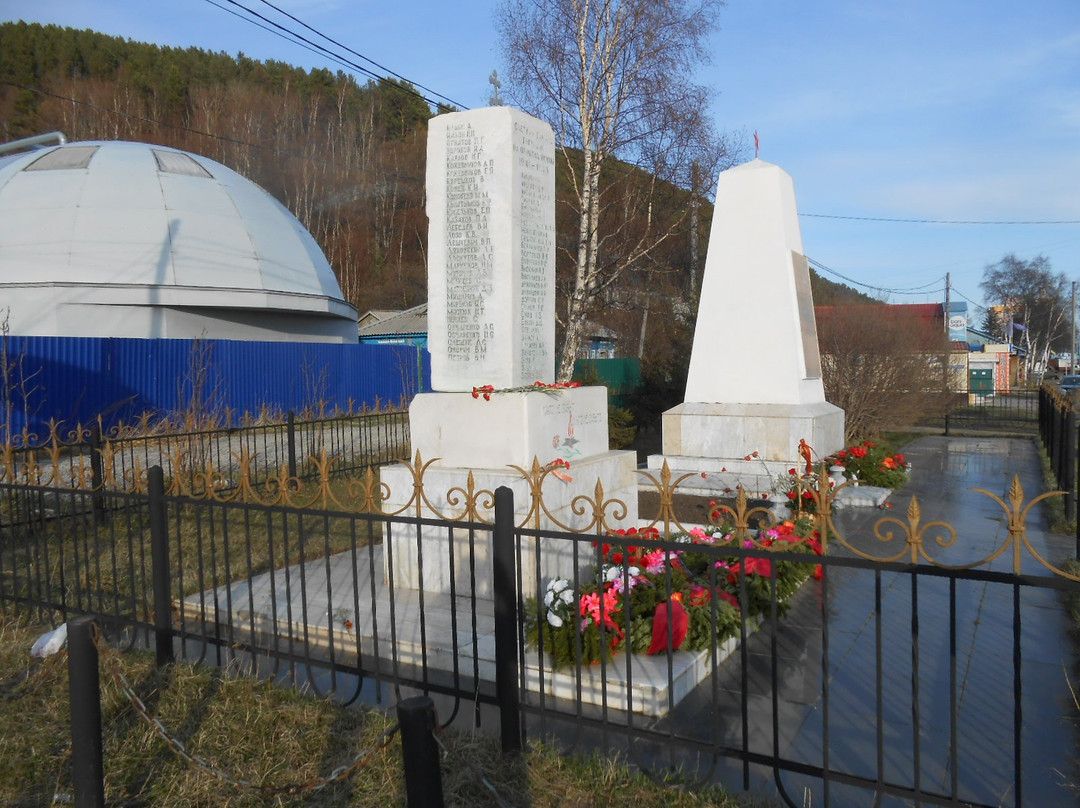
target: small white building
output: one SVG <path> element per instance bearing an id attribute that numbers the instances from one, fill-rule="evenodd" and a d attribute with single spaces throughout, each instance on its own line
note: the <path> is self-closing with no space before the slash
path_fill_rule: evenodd
<path id="1" fill-rule="evenodd" d="M 7 317 L 10 334 L 29 336 L 178 338 L 357 343 L 357 310 L 345 301 L 329 263 L 307 229 L 266 191 L 220 163 L 194 154 L 149 144 L 109 141 L 70 143 L 0 157 L 0 318 Z"/>

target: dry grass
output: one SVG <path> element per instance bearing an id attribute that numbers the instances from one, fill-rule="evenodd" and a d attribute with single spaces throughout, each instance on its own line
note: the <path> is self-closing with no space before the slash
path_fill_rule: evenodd
<path id="1" fill-rule="evenodd" d="M 127 653 L 118 662 L 134 688 L 173 736 L 182 741 L 188 750 L 236 777 L 276 786 L 315 779 L 352 760 L 359 750 L 372 748 L 392 722 L 381 713 L 332 705 L 291 689 L 182 663 L 158 673 L 149 654 Z M 240 808 L 247 806 L 369 806 L 376 808 L 405 804 L 398 735 L 349 780 L 310 795 L 273 798 L 236 788 L 178 758 L 153 732 L 103 669 L 102 694 L 106 803 L 115 806 L 196 806 Z M 500 806 L 481 780 L 486 780 L 500 795 L 503 805 L 572 808 L 634 804 L 639 808 L 679 808 L 738 805 L 716 789 L 692 791 L 658 785 L 632 769 L 601 758 L 568 758 L 541 744 L 517 758 L 504 759 L 492 737 L 447 732 L 442 741 L 451 752 L 441 767 L 447 806 Z M 66 655 L 43 661 L 31 659 L 27 650 L 44 627 L 27 624 L 0 607 L 0 796 L 0 804 L 14 806 L 48 806 L 71 797 Z"/>

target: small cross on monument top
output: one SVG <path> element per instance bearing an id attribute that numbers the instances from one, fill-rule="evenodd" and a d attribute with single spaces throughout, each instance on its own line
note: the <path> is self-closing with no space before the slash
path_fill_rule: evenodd
<path id="1" fill-rule="evenodd" d="M 759 156 L 760 144 L 759 134 L 756 130 L 754 134 L 755 152 L 755 159 L 758 159 Z"/>
<path id="2" fill-rule="evenodd" d="M 503 105 L 503 100 L 499 95 L 499 90 L 503 84 L 499 80 L 497 70 L 493 70 L 492 74 L 488 78 L 489 83 L 493 86 L 494 92 L 489 101 L 489 106 L 499 106 Z"/>

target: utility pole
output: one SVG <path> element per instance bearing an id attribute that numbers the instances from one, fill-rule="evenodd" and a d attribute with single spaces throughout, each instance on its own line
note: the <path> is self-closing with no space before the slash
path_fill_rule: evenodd
<path id="1" fill-rule="evenodd" d="M 950 301 L 950 283 L 951 273 L 947 272 L 945 280 L 945 299 L 944 310 L 945 328 L 947 334 L 950 330 L 950 320 L 951 316 Z"/>
<path id="2" fill-rule="evenodd" d="M 1071 291 L 1071 305 L 1070 309 L 1071 331 L 1070 354 L 1070 373 L 1076 373 L 1077 340 L 1076 315 L 1077 281 L 1073 281 Z"/>

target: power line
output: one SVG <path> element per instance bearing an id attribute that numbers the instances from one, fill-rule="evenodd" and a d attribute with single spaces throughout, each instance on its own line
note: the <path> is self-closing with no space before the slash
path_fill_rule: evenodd
<path id="1" fill-rule="evenodd" d="M 931 219 L 874 217 L 807 213 L 799 213 L 800 216 L 816 218 L 823 218 L 843 220 L 894 223 L 942 224 L 953 225 L 1079 225 L 1080 220 L 949 220 Z"/>
<path id="2" fill-rule="evenodd" d="M 469 109 L 466 106 L 430 88 L 411 80 L 339 42 L 312 27 L 288 12 L 280 8 L 267 0 L 260 0 L 266 5 L 297 23 L 318 36 L 344 50 L 399 79 L 441 98 L 452 105 L 464 109 Z"/>
<path id="3" fill-rule="evenodd" d="M 988 311 L 987 307 L 973 300 L 969 297 L 961 292 L 954 286 L 952 286 L 951 290 L 966 301 L 970 303 L 976 308 L 983 311 Z"/>
<path id="4" fill-rule="evenodd" d="M 349 60 L 314 42 L 300 34 L 244 5 L 236 0 L 226 0 L 226 2 L 241 9 L 251 16 L 261 20 L 279 31 L 273 31 L 255 20 L 226 8 L 213 0 L 206 0 L 209 4 L 281 37 L 310 51 L 329 58 L 337 63 L 378 81 L 387 81 L 387 77 L 378 74 L 365 67 Z M 432 106 L 439 108 L 442 104 L 407 86 L 392 83 L 388 85 L 419 99 Z M 329 41 L 334 41 L 315 31 L 318 35 Z M 444 95 L 434 93 L 439 97 L 449 101 Z M 451 105 L 456 103 L 450 100 Z"/>
<path id="5" fill-rule="evenodd" d="M 863 283 L 840 273 L 811 258 L 807 257 L 808 262 L 814 267 L 837 277 L 856 286 L 877 292 L 891 294 L 924 295 L 936 294 L 944 291 L 944 286 L 933 289 L 925 288 L 943 282 L 945 278 L 938 278 L 922 286 L 903 289 L 886 288 Z"/>

